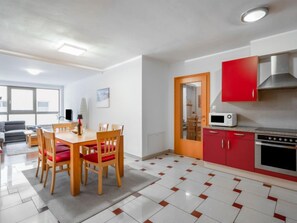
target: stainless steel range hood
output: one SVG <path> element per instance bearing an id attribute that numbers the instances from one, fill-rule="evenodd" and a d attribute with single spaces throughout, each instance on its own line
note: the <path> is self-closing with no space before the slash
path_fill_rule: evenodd
<path id="1" fill-rule="evenodd" d="M 296 88 L 297 88 L 297 80 L 294 76 L 289 73 L 289 55 L 287 54 L 283 54 L 279 55 L 271 56 L 271 74 L 263 83 L 258 86 L 258 90 L 275 89 Z"/>

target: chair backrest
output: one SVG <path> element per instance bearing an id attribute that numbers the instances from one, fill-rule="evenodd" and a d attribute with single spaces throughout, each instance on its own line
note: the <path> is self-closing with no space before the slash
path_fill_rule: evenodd
<path id="1" fill-rule="evenodd" d="M 121 131 L 121 135 L 123 135 L 124 127 L 124 125 L 112 124 L 111 129 L 114 130 L 120 130 Z"/>
<path id="2" fill-rule="evenodd" d="M 116 157 L 112 160 L 118 160 L 118 154 L 120 138 L 120 130 L 113 130 L 115 131 L 97 132 L 97 141 L 98 151 L 97 149 L 98 157 L 98 164 L 100 165 L 106 156 L 107 157 L 113 156 Z"/>
<path id="3" fill-rule="evenodd" d="M 100 132 L 108 131 L 109 124 L 107 123 L 99 123 L 98 130 Z"/>
<path id="4" fill-rule="evenodd" d="M 38 147 L 39 153 L 42 153 L 40 154 L 44 155 L 45 147 L 44 141 L 43 130 L 41 128 L 37 128 L 36 130 L 37 136 Z"/>
<path id="5" fill-rule="evenodd" d="M 64 132 L 71 131 L 75 126 L 75 124 L 71 122 L 67 123 L 60 123 L 52 124 L 53 131 L 56 132 Z"/>
<path id="6" fill-rule="evenodd" d="M 55 133 L 53 132 L 51 132 L 44 130 L 43 134 L 44 138 L 44 142 L 46 153 L 47 151 L 47 156 L 51 156 L 52 157 L 52 161 L 55 162 L 56 162 L 56 146 Z"/>

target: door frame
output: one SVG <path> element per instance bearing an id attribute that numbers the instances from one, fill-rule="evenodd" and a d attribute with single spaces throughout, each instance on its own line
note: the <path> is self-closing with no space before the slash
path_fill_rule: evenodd
<path id="1" fill-rule="evenodd" d="M 201 127 L 208 125 L 208 116 L 210 109 L 210 75 L 209 71 L 204 73 L 194 74 L 191 75 L 175 77 L 174 80 L 174 153 L 188 156 L 201 159 L 203 158 L 203 138 L 201 134 L 201 141 L 196 141 L 192 140 L 182 139 L 180 135 L 181 133 L 180 129 L 181 127 L 181 116 L 182 106 L 181 99 L 182 95 L 180 91 L 180 85 L 184 83 L 188 83 L 200 81 L 202 77 L 202 81 L 206 83 L 202 85 L 202 90 L 205 97 L 201 97 L 201 107 L 205 109 L 205 114 L 201 122 Z M 197 150 L 192 149 L 196 147 L 201 148 Z M 202 128 L 201 133 L 202 135 Z"/>

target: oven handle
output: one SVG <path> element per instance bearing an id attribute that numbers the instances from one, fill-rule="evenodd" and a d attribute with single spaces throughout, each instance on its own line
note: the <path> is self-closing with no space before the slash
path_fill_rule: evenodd
<path id="1" fill-rule="evenodd" d="M 275 147 L 281 148 L 292 149 L 297 149 L 297 146 L 293 147 L 295 146 L 287 146 L 272 144 L 259 142 L 255 142 L 256 145 L 270 146 Z"/>

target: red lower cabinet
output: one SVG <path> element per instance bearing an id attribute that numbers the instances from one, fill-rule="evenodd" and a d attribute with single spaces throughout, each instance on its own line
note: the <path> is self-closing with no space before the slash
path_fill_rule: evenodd
<path id="1" fill-rule="evenodd" d="M 241 132 L 227 131 L 221 130 L 203 129 L 203 159 L 206 161 L 224 165 L 237 168 L 244 170 L 250 171 L 254 171 L 254 133 Z"/>

